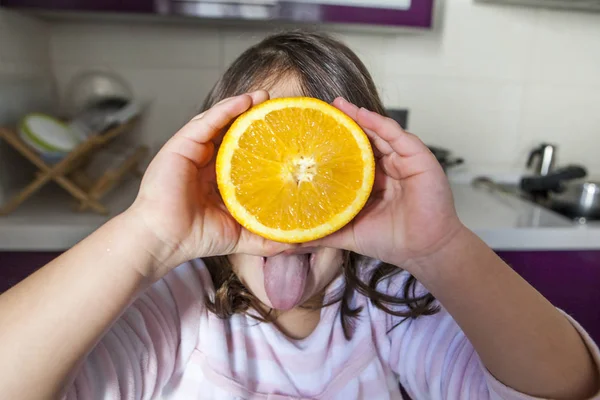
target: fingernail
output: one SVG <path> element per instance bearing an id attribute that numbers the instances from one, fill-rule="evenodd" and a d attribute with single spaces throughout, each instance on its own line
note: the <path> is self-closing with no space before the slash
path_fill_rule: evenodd
<path id="1" fill-rule="evenodd" d="M 236 100 L 243 97 L 250 95 L 251 94 L 244 93 L 242 94 L 241 94 L 234 96 L 227 100 L 227 101 Z"/>
<path id="2" fill-rule="evenodd" d="M 207 112 L 202 112 L 204 113 L 199 114 L 192 118 L 192 121 L 196 121 L 202 119 L 206 113 Z"/>
<path id="3" fill-rule="evenodd" d="M 375 112 L 370 110 L 363 107 L 360 108 L 365 111 L 367 114 L 372 115 L 379 115 L 379 114 Z"/>

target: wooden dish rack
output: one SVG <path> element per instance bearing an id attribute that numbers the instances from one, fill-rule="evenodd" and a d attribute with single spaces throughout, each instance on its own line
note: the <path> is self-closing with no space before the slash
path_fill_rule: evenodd
<path id="1" fill-rule="evenodd" d="M 13 211 L 42 187 L 49 182 L 54 181 L 77 200 L 75 210 L 82 211 L 89 209 L 105 216 L 110 212 L 100 199 L 121 182 L 130 172 L 141 178 L 142 172 L 140 168 L 141 163 L 150 150 L 145 146 L 139 146 L 122 161 L 117 167 L 109 168 L 98 179 L 91 179 L 85 170 L 91 159 L 108 143 L 118 136 L 132 129 L 137 122 L 137 118 L 111 129 L 101 134 L 93 135 L 81 143 L 56 164 L 50 164 L 46 162 L 30 147 L 25 143 L 13 129 L 0 128 L 0 138 L 28 160 L 38 169 L 34 179 L 26 186 L 0 206 L 0 215 L 7 215 Z"/>

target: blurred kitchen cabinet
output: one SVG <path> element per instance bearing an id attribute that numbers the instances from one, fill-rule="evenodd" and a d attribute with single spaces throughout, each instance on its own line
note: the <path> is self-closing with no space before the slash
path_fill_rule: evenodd
<path id="1" fill-rule="evenodd" d="M 596 342 L 600 343 L 600 284 L 600 251 L 503 251 L 498 253 L 512 268 L 540 292 L 555 306 L 563 310 L 577 320 L 589 333 Z M 60 252 L 0 252 L 0 294 L 59 255 Z M 508 291 L 507 296 L 512 295 Z"/>
<path id="2" fill-rule="evenodd" d="M 0 294 L 7 290 L 61 254 L 60 252 L 6 252 L 0 251 Z"/>
<path id="3" fill-rule="evenodd" d="M 598 344 L 600 341 L 600 251 L 579 251 L 514 251 L 498 252 L 499 256 L 507 262 L 513 269 L 533 286 L 555 306 L 561 309 L 578 321 L 587 331 Z"/>
<path id="4" fill-rule="evenodd" d="M 318 4 L 321 20 L 332 23 L 351 24 L 370 25 L 424 29 L 429 29 L 433 27 L 435 10 L 435 0 L 309 0 L 298 3 L 303 3 L 305 8 L 309 4 Z"/>
<path id="5" fill-rule="evenodd" d="M 426 30 L 433 28 L 435 9 L 435 0 L 226 0 L 103 0 L 0 0 L 0 5 L 27 10 L 57 12 L 68 11 L 92 13 L 97 12 L 105 12 L 113 14 L 135 13 L 180 16 L 191 18 L 216 20 L 220 19 L 233 20 L 297 22 L 393 27 Z"/>
<path id="6" fill-rule="evenodd" d="M 49 11 L 97 12 L 113 12 L 117 13 L 121 12 L 128 13 L 154 13 L 157 9 L 157 4 L 161 1 L 153 0 L 128 0 L 124 1 L 120 0 L 0 0 L 0 5 L 8 7 L 27 8 Z"/>

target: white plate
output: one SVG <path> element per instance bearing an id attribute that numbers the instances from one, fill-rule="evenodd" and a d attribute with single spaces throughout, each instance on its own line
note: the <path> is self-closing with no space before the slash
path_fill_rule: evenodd
<path id="1" fill-rule="evenodd" d="M 66 124 L 48 115 L 35 113 L 27 115 L 22 121 L 20 127 L 20 133 L 30 145 L 40 152 L 47 153 L 67 153 L 74 149 L 78 142 Z"/>

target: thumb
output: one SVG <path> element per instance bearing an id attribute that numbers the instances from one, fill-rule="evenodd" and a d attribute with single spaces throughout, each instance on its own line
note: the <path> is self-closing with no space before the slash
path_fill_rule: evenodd
<path id="1" fill-rule="evenodd" d="M 253 233 L 242 227 L 238 242 L 233 253 L 239 253 L 260 256 L 267 257 L 276 255 L 283 252 L 297 247 L 297 245 L 277 242 L 264 238 Z"/>
<path id="2" fill-rule="evenodd" d="M 334 248 L 356 252 L 356 244 L 354 239 L 353 228 L 353 221 L 341 229 L 321 239 L 320 239 L 302 244 L 302 247 L 325 247 Z"/>

